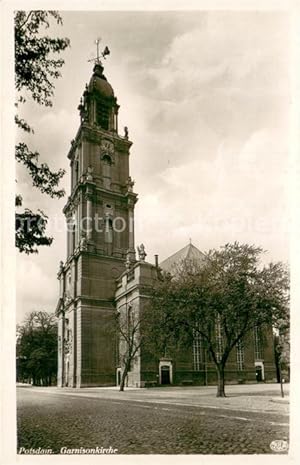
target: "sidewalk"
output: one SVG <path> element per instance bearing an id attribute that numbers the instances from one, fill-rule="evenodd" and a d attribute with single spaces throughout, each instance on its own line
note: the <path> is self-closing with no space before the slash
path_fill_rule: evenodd
<path id="1" fill-rule="evenodd" d="M 228 385 L 225 389 L 227 398 L 216 398 L 216 386 L 168 387 L 142 389 L 138 388 L 126 388 L 124 392 L 120 392 L 117 387 L 103 388 L 99 387 L 95 388 L 85 388 L 77 389 L 71 388 L 43 387 L 32 387 L 32 389 L 41 393 L 45 392 L 60 395 L 106 399 L 117 401 L 149 402 L 159 404 L 167 404 L 211 408 L 215 409 L 220 408 L 233 410 L 270 413 L 278 413 L 286 415 L 289 413 L 289 386 L 285 384 L 285 397 L 281 398 L 279 385 L 275 384 L 255 385 Z"/>

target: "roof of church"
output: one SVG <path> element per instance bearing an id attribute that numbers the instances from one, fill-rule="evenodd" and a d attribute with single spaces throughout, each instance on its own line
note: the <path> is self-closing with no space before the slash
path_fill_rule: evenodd
<path id="1" fill-rule="evenodd" d="M 194 261 L 200 263 L 204 261 L 205 255 L 196 247 L 191 243 L 189 244 L 172 255 L 160 263 L 159 265 L 162 270 L 167 272 L 172 273 L 178 265 L 185 261 Z"/>

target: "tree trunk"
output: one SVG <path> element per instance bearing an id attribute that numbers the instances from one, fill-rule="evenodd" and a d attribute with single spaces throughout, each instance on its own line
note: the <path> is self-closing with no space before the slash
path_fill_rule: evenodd
<path id="1" fill-rule="evenodd" d="M 126 378 L 125 369 L 122 374 L 120 385 L 120 386 L 119 390 L 122 391 L 124 391 L 125 380 Z"/>
<path id="2" fill-rule="evenodd" d="M 218 382 L 217 393 L 217 397 L 226 397 L 225 392 L 225 379 L 224 366 L 218 364 L 217 366 Z"/>
<path id="3" fill-rule="evenodd" d="M 282 374 L 281 363 L 279 364 L 280 380 L 281 396 L 283 399 L 284 397 L 283 382 Z"/>

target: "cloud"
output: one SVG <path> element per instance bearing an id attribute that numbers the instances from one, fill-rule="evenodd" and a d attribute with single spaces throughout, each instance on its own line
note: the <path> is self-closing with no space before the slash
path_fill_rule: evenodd
<path id="1" fill-rule="evenodd" d="M 124 110 L 128 118 L 134 141 L 132 163 L 133 171 L 137 170 L 136 178 L 142 180 L 140 185 L 148 184 L 147 176 L 157 185 L 156 173 L 170 166 L 182 165 L 199 157 L 210 160 L 215 156 L 221 140 L 230 138 L 235 145 L 240 145 L 252 134 L 266 127 L 286 129 L 288 106 L 287 92 L 288 84 L 286 40 L 283 36 L 286 20 L 278 15 L 258 14 L 211 13 L 204 16 L 205 21 L 199 22 L 200 26 L 173 36 L 168 46 L 157 52 L 160 58 L 154 65 L 150 62 L 149 66 L 141 69 L 139 60 L 130 63 L 130 68 L 122 74 L 131 76 L 126 85 L 130 89 Z"/>
<path id="2" fill-rule="evenodd" d="M 288 65 L 288 55 L 284 47 L 285 37 L 284 26 L 288 27 L 287 18 L 279 15 L 257 14 L 212 13 L 206 16 L 206 24 L 175 37 L 163 59 L 164 75 L 159 74 L 160 87 L 165 91 L 165 80 L 173 86 L 176 81 L 182 91 L 191 92 L 194 86 L 209 84 L 212 92 L 215 87 L 228 89 L 230 86 L 243 88 L 246 83 L 250 84 L 252 89 L 260 89 L 268 86 L 267 92 L 274 89 L 278 92 L 278 84 L 283 84 L 281 89 L 286 90 L 286 84 L 285 65 Z M 275 68 L 278 72 L 270 74 Z"/>
<path id="3" fill-rule="evenodd" d="M 43 260 L 41 256 L 29 259 L 27 256 L 18 257 L 17 276 L 17 313 L 20 319 L 24 318 L 25 314 L 37 310 L 45 310 L 51 312 L 55 310 L 57 299 L 58 289 L 58 285 L 53 267 L 53 264 L 50 257 L 53 256 L 53 249 L 48 256 L 48 261 Z"/>
<path id="4" fill-rule="evenodd" d="M 186 244 L 190 236 L 197 240 L 204 251 L 207 247 L 217 247 L 228 241 L 252 242 L 270 251 L 270 255 L 285 258 L 288 248 L 287 236 L 288 220 L 287 207 L 288 203 L 287 192 L 287 146 L 271 131 L 266 129 L 253 134 L 238 148 L 233 146 L 230 141 L 223 141 L 219 148 L 217 157 L 209 161 L 198 159 L 180 166 L 169 167 L 160 174 L 160 189 L 150 196 L 141 199 L 138 212 L 138 218 L 141 224 L 141 234 L 144 227 L 144 239 L 149 236 L 149 242 L 161 253 L 166 247 L 166 241 L 173 237 L 173 243 Z M 158 223 L 159 237 L 150 232 L 157 228 Z"/>

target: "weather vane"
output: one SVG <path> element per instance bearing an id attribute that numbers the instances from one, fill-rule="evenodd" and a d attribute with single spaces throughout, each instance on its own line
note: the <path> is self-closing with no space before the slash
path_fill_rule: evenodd
<path id="1" fill-rule="evenodd" d="M 89 62 L 94 61 L 99 64 L 100 63 L 101 63 L 100 59 L 99 59 L 101 55 L 104 58 L 102 59 L 106 59 L 106 55 L 109 55 L 110 53 L 110 49 L 109 51 L 108 46 L 105 46 L 104 50 L 99 55 L 99 43 L 100 45 L 101 38 L 97 38 L 95 41 L 95 43 L 97 47 L 97 57 L 91 59 L 87 61 Z"/>

